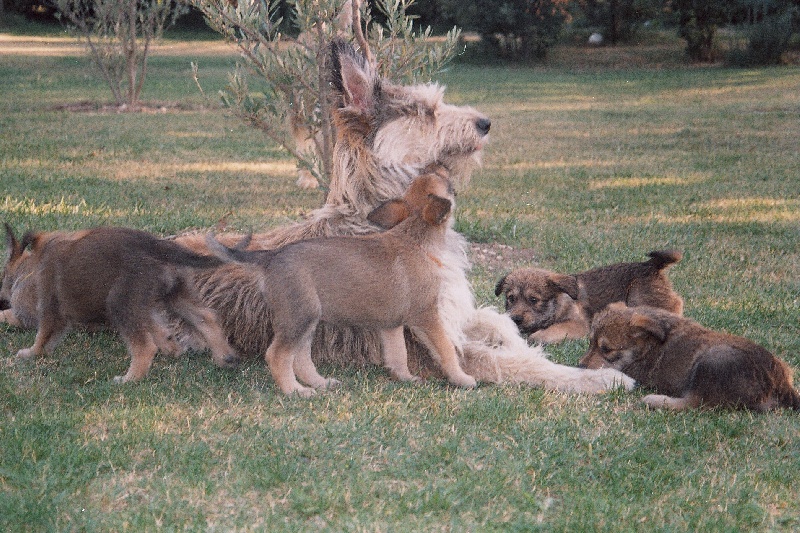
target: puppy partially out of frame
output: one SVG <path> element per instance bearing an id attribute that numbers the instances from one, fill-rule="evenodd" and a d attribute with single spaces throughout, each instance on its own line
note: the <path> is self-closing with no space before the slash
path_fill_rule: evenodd
<path id="1" fill-rule="evenodd" d="M 408 326 L 432 349 L 444 374 L 453 385 L 473 388 L 477 381 L 462 370 L 453 345 L 446 334 L 438 309 L 442 263 L 438 253 L 442 248 L 452 209 L 453 189 L 444 171 L 426 173 L 415 179 L 403 198 L 386 202 L 370 213 L 370 221 L 389 230 L 362 236 L 331 237 L 300 241 L 272 251 L 239 251 L 224 247 L 209 235 L 208 246 L 220 257 L 235 261 L 255 263 L 263 268 L 264 295 L 274 335 L 264 357 L 281 392 L 310 396 L 315 390 L 337 385 L 338 381 L 321 377 L 311 358 L 311 349 L 318 323 L 324 322 L 334 326 L 358 327 L 380 331 L 384 364 L 394 378 L 405 381 L 418 380 L 409 372 L 403 326 Z"/>
<path id="2" fill-rule="evenodd" d="M 655 388 L 658 393 L 645 396 L 642 400 L 650 407 L 676 410 L 703 407 L 745 408 L 760 412 L 785 407 L 800 411 L 800 397 L 792 385 L 792 373 L 786 364 L 764 348 L 745 338 L 709 330 L 695 322 L 664 310 L 645 306 L 627 307 L 621 303 L 614 303 L 594 317 L 589 348 L 579 363 L 586 368 L 612 368 L 622 371 L 643 385 Z"/>
<path id="3" fill-rule="evenodd" d="M 223 264 L 219 259 L 195 254 L 176 244 L 135 229 L 104 227 L 74 232 L 27 233 L 20 243 L 6 224 L 7 262 L 0 290 L 0 299 L 10 307 L 3 310 L 3 320 L 13 325 L 38 328 L 33 346 L 20 350 L 16 357 L 25 359 L 51 352 L 71 326 L 110 327 L 121 335 L 131 356 L 131 364 L 126 374 L 114 378 L 115 382 L 135 381 L 146 375 L 158 350 L 177 354 L 182 348 L 169 337 L 165 318 L 169 312 L 179 315 L 206 340 L 217 365 L 227 367 L 236 365 L 238 357 L 228 343 L 214 312 L 202 303 L 190 278 L 191 269 L 215 267 Z M 28 299 L 15 299 L 15 294 L 26 294 Z"/>
<path id="4" fill-rule="evenodd" d="M 539 268 L 527 268 L 515 270 L 498 281 L 495 291 L 497 297 L 504 293 L 506 311 L 522 333 L 530 336 L 528 340 L 545 344 L 586 337 L 589 333 L 592 317 L 607 305 L 616 301 L 622 301 L 629 305 L 646 305 L 662 308 L 678 314 L 683 312 L 683 300 L 672 288 L 666 269 L 683 258 L 681 251 L 650 251 L 648 261 L 633 263 L 618 263 L 571 275 L 562 274 Z"/>

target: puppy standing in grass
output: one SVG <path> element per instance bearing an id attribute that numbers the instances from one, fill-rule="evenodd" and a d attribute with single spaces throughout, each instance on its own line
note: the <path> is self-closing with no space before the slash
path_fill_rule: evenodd
<path id="1" fill-rule="evenodd" d="M 593 316 L 611 302 L 622 301 L 629 305 L 648 305 L 665 309 L 681 315 L 683 308 L 683 300 L 672 288 L 665 270 L 682 259 L 681 251 L 650 251 L 650 261 L 633 263 L 619 263 L 571 275 L 561 274 L 538 268 L 526 268 L 513 271 L 498 282 L 495 291 L 496 296 L 505 295 L 507 312 L 523 334 L 529 335 L 529 340 L 545 344 L 586 337 L 589 333 L 590 324 Z"/>
<path id="2" fill-rule="evenodd" d="M 786 364 L 761 346 L 744 338 L 707 329 L 695 322 L 664 310 L 645 306 L 627 307 L 621 303 L 614 303 L 594 318 L 589 349 L 579 362 L 585 368 L 612 368 L 622 371 L 644 385 L 655 388 L 658 393 L 645 396 L 643 400 L 649 407 L 678 410 L 700 407 L 744 408 L 761 411 L 784 407 L 800 410 L 800 397 L 792 385 L 792 373 Z"/>
<path id="3" fill-rule="evenodd" d="M 143 231 L 124 228 L 98 228 L 74 232 L 27 233 L 20 243 L 6 224 L 8 259 L 0 291 L 1 298 L 10 302 L 10 308 L 3 311 L 3 318 L 11 324 L 38 328 L 33 346 L 18 351 L 17 358 L 27 359 L 52 350 L 71 326 L 109 326 L 121 334 L 131 356 L 131 363 L 126 375 L 114 377 L 115 382 L 135 381 L 145 376 L 157 351 L 179 353 L 181 347 L 171 340 L 164 320 L 169 311 L 180 316 L 206 340 L 217 365 L 227 367 L 238 363 L 238 358 L 228 343 L 213 311 L 203 305 L 189 277 L 192 268 L 207 268 L 221 265 L 221 260 L 195 254 L 172 242 L 163 240 Z M 27 295 L 35 294 L 35 302 L 14 299 L 14 294 Z M 30 284 L 30 288 L 23 291 L 17 290 L 20 284 Z"/>
<path id="4" fill-rule="evenodd" d="M 317 325 L 322 321 L 331 325 L 380 330 L 384 364 L 395 378 L 404 381 L 418 380 L 409 372 L 403 326 L 408 326 L 431 348 L 444 374 L 452 384 L 462 387 L 474 387 L 477 381 L 462 370 L 453 344 L 448 337 L 439 314 L 439 295 L 443 265 L 439 255 L 451 217 L 453 189 L 444 171 L 424 174 L 415 179 L 402 199 L 387 201 L 371 212 L 369 220 L 389 230 L 364 236 L 334 237 L 301 241 L 273 251 L 238 251 L 227 248 L 209 237 L 208 246 L 222 258 L 256 263 L 263 267 L 263 293 L 269 313 L 274 335 L 265 357 L 278 387 L 286 394 L 312 395 L 315 389 L 323 389 L 338 384 L 337 380 L 323 378 L 317 371 L 310 356 Z M 302 386 L 297 377 L 309 386 Z"/>

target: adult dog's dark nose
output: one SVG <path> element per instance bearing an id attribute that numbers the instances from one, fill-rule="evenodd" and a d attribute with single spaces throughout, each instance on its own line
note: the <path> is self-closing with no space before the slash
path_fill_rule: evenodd
<path id="1" fill-rule="evenodd" d="M 491 125 L 491 121 L 487 118 L 479 118 L 475 123 L 477 129 L 482 136 L 488 135 Z"/>

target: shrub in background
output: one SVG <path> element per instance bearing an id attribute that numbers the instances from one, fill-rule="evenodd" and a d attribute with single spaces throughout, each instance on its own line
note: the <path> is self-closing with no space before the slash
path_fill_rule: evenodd
<path id="1" fill-rule="evenodd" d="M 136 109 L 139 105 L 139 98 L 146 78 L 148 57 L 153 43 L 161 38 L 165 27 L 173 23 L 185 11 L 184 7 L 169 0 L 56 0 L 58 14 L 72 32 L 84 40 L 93 63 L 111 90 L 117 105 Z"/>

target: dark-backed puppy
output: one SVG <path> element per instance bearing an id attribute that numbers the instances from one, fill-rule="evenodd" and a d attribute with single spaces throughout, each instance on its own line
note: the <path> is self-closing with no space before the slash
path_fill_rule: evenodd
<path id="1" fill-rule="evenodd" d="M 497 297 L 504 293 L 506 310 L 521 332 L 529 336 L 529 340 L 541 343 L 551 343 L 588 336 L 592 316 L 612 302 L 621 301 L 629 305 L 646 305 L 662 308 L 681 315 L 683 308 L 683 300 L 672 288 L 666 269 L 683 258 L 680 251 L 653 251 L 648 254 L 651 259 L 644 262 L 614 264 L 571 275 L 561 274 L 538 268 L 526 268 L 513 271 L 498 282 L 495 291 Z"/>
<path id="2" fill-rule="evenodd" d="M 297 393 L 305 397 L 339 382 L 319 375 L 311 358 L 311 347 L 319 323 L 376 330 L 380 331 L 384 363 L 394 377 L 401 380 L 417 380 L 409 371 L 403 326 L 411 327 L 434 352 L 443 372 L 452 384 L 463 387 L 475 387 L 476 381 L 461 369 L 453 344 L 446 333 L 438 310 L 442 265 L 439 255 L 445 236 L 452 207 L 453 191 L 448 179 L 443 174 L 429 173 L 416 178 L 402 199 L 384 203 L 369 214 L 372 222 L 392 229 L 370 235 L 313 239 L 294 243 L 273 251 L 239 251 L 226 248 L 210 237 L 208 246 L 223 259 L 256 263 L 263 268 L 263 293 L 269 316 L 261 317 L 272 324 L 273 339 L 264 355 L 277 385 L 286 394 Z"/>
<path id="3" fill-rule="evenodd" d="M 616 302 L 594 317 L 589 349 L 579 362 L 585 368 L 615 368 L 634 378 L 643 385 L 655 388 L 659 394 L 646 395 L 643 400 L 650 408 L 665 408 L 677 410 L 700 407 L 745 408 L 760 412 L 785 406 L 800 411 L 800 397 L 792 385 L 792 373 L 786 364 L 764 348 L 747 339 L 729 334 L 712 331 L 695 322 L 664 310 L 645 306 L 631 308 Z"/>
<path id="4" fill-rule="evenodd" d="M 157 351 L 177 353 L 181 348 L 171 340 L 164 320 L 169 312 L 180 316 L 203 337 L 211 348 L 214 362 L 221 366 L 231 366 L 239 360 L 225 338 L 214 312 L 202 304 L 189 277 L 192 268 L 209 268 L 223 264 L 219 259 L 195 254 L 172 242 L 163 240 L 143 231 L 124 228 L 97 228 L 74 232 L 27 233 L 19 243 L 6 225 L 9 254 L 0 293 L 10 304 L 4 315 L 9 323 L 38 327 L 34 345 L 19 351 L 17 357 L 25 359 L 52 351 L 71 326 L 107 326 L 117 331 L 125 342 L 132 359 L 127 374 L 113 378 L 117 382 L 135 381 L 145 376 Z M 14 297 L 24 283 L 32 284 L 23 290 L 27 296 L 16 301 Z M 29 312 L 34 301 L 35 315 Z"/>

